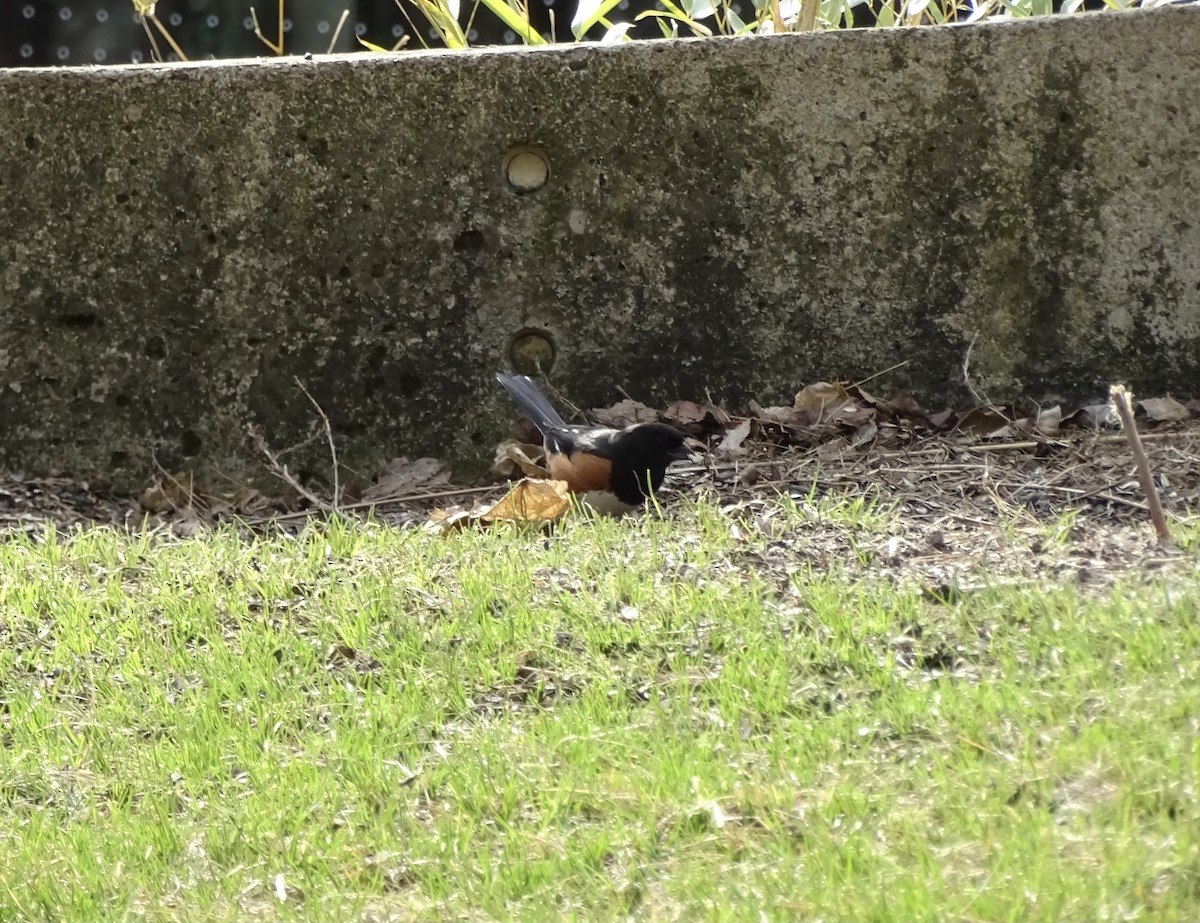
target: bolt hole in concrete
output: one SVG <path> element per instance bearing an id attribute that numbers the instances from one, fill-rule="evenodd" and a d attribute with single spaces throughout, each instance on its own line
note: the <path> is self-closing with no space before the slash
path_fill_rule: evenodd
<path id="1" fill-rule="evenodd" d="M 147 340 L 144 346 L 144 352 L 147 358 L 156 359 L 160 359 L 164 358 L 166 354 L 165 341 L 161 336 L 154 336 Z"/>
<path id="2" fill-rule="evenodd" d="M 405 397 L 410 397 L 414 395 L 423 388 L 424 384 L 423 379 L 417 376 L 408 373 L 404 373 L 399 376 L 398 384 L 401 395 Z"/>
<path id="3" fill-rule="evenodd" d="M 477 229 L 472 228 L 461 232 L 456 238 L 454 244 L 454 249 L 459 252 L 468 252 L 479 251 L 483 249 L 485 245 L 485 238 L 483 232 Z"/>
<path id="4" fill-rule="evenodd" d="M 547 183 L 550 176 L 550 163 L 545 153 L 537 147 L 525 145 L 512 148 L 505 157 L 503 167 L 505 179 L 517 194 L 528 194 L 541 188 Z"/>
<path id="5" fill-rule="evenodd" d="M 187 457 L 197 456 L 201 451 L 203 444 L 200 436 L 195 432 L 191 430 L 185 430 L 181 437 L 181 450 L 183 455 Z"/>
<path id="6" fill-rule="evenodd" d="M 513 368 L 517 373 L 534 376 L 541 372 L 547 372 L 553 367 L 556 356 L 556 348 L 552 334 L 544 330 L 533 328 L 525 328 L 514 335 L 509 348 L 509 357 Z"/>
<path id="7" fill-rule="evenodd" d="M 96 314 L 91 312 L 83 313 L 67 313 L 59 318 L 62 326 L 70 328 L 86 328 L 98 325 L 98 318 Z"/>

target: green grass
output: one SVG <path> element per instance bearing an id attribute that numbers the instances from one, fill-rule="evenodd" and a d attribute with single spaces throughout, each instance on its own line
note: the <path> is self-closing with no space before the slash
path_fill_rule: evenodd
<path id="1" fill-rule="evenodd" d="M 1133 579 L 1092 595 L 1044 584 L 987 588 L 942 605 L 918 586 L 857 570 L 887 533 L 887 514 L 867 503 L 781 503 L 768 531 L 701 504 L 639 521 L 574 521 L 552 535 L 468 532 L 446 537 L 338 522 L 253 542 L 231 529 L 184 542 L 104 530 L 6 540 L 0 557 L 0 920 L 717 920 L 1192 920 L 1200 918 L 1200 811 L 1196 795 L 1200 646 L 1200 581 L 1190 560 L 1167 583 Z M 789 538 L 831 532 L 834 552 L 819 559 Z"/>

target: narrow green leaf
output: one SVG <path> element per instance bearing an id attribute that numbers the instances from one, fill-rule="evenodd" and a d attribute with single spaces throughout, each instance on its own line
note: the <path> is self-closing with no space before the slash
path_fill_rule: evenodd
<path id="1" fill-rule="evenodd" d="M 572 32 L 577 40 L 584 35 L 614 8 L 619 4 L 621 0 L 581 0 L 571 24 Z"/>
<path id="2" fill-rule="evenodd" d="M 528 21 L 527 17 L 523 16 L 502 0 L 480 0 L 484 7 L 497 17 L 523 41 L 527 44 L 534 45 L 542 45 L 547 44 L 545 40 Z"/>
<path id="3" fill-rule="evenodd" d="M 654 18 L 660 21 L 660 28 L 664 20 L 684 24 L 699 36 L 712 37 L 712 30 L 681 13 L 651 10 L 640 13 L 635 17 L 635 21 L 639 21 L 645 18 Z M 672 34 L 666 37 L 674 37 Z"/>

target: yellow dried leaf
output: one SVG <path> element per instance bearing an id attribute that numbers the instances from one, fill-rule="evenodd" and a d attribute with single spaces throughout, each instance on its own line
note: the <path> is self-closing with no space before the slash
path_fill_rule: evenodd
<path id="1" fill-rule="evenodd" d="M 571 507 L 570 494 L 566 481 L 525 479 L 520 482 L 504 497 L 479 517 L 485 522 L 492 523 L 500 521 L 515 522 L 544 522 L 557 520 Z"/>
<path id="2" fill-rule="evenodd" d="M 566 482 L 557 480 L 523 479 L 498 501 L 489 505 L 476 504 L 470 510 L 461 507 L 439 508 L 432 511 L 424 526 L 424 530 L 437 534 L 446 534 L 455 529 L 470 526 L 489 526 L 499 523 L 543 523 L 558 520 L 571 506 L 570 492 Z"/>
<path id="3" fill-rule="evenodd" d="M 803 388 L 795 395 L 793 407 L 796 410 L 809 412 L 821 419 L 828 419 L 834 416 L 842 409 L 854 403 L 842 383 L 816 382 Z"/>
<path id="4" fill-rule="evenodd" d="M 193 487 L 191 473 L 182 472 L 172 475 L 166 475 L 142 493 L 139 504 L 148 512 L 163 513 L 191 507 L 193 500 Z"/>

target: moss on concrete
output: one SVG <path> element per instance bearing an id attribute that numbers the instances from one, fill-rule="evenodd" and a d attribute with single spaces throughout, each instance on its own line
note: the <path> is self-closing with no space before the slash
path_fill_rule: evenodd
<path id="1" fill-rule="evenodd" d="M 551 334 L 556 384 L 582 406 L 614 400 L 616 385 L 649 402 L 710 394 L 732 402 L 780 399 L 814 378 L 865 376 L 910 359 L 879 386 L 907 387 L 929 402 L 962 398 L 961 360 L 973 340 L 973 367 L 992 398 L 1098 398 L 1113 379 L 1147 392 L 1200 390 L 1200 111 L 1193 103 L 1200 9 L 1171 9 L 963 28 L 456 54 L 429 53 L 166 67 L 0 71 L 0 468 L 138 483 L 162 464 L 240 481 L 260 471 L 244 435 L 254 424 L 277 449 L 305 443 L 289 462 L 320 473 L 328 465 L 300 379 L 331 418 L 346 465 L 367 477 L 395 454 L 442 454 L 466 471 L 483 467 L 511 409 L 490 378 L 523 330 Z M 552 171 L 544 188 L 520 194 L 505 182 L 505 155 L 523 144 L 544 151 Z"/>

